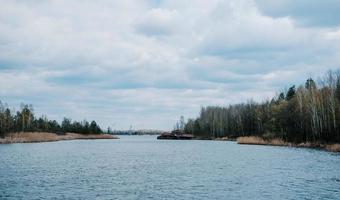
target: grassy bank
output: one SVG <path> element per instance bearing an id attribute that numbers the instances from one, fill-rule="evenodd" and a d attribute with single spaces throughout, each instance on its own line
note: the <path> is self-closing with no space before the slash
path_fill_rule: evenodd
<path id="1" fill-rule="evenodd" d="M 282 146 L 300 147 L 307 148 L 316 148 L 323 149 L 329 151 L 336 152 L 340 152 L 340 144 L 332 144 L 312 143 L 309 142 L 305 143 L 301 143 L 297 144 L 291 143 L 286 142 L 281 139 L 277 138 L 273 139 L 264 139 L 260 137 L 252 136 L 248 136 L 250 137 L 239 137 L 237 138 L 237 142 L 238 144 L 257 145 L 263 145 Z"/>
<path id="2" fill-rule="evenodd" d="M 89 139 L 118 139 L 117 137 L 107 134 L 98 134 L 88 135 L 73 133 L 67 133 L 64 135 L 58 135 L 54 133 L 42 132 L 24 132 L 22 133 L 12 133 L 8 134 L 5 138 L 0 138 L 0 144 L 19 143 L 25 143 L 44 142 L 48 142 L 64 140 Z"/>

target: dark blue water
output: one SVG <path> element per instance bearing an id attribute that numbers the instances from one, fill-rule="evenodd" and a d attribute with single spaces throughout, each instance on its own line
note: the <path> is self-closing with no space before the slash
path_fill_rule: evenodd
<path id="1" fill-rule="evenodd" d="M 153 136 L 125 136 L 118 140 L 88 140 L 66 141 L 47 143 L 21 144 L 0 145 L 0 199 L 340 199 L 340 154 L 308 149 L 303 149 L 279 147 L 238 145 L 233 142 L 207 141 L 159 141 Z"/>

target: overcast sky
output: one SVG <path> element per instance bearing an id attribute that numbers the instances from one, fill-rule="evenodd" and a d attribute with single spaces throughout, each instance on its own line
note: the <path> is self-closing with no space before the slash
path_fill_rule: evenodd
<path id="1" fill-rule="evenodd" d="M 198 116 L 200 106 L 213 105 L 226 105 L 253 99 L 257 101 L 265 100 L 291 84 L 301 84 L 309 76 L 319 76 L 329 69 L 338 69 L 340 64 L 340 0 L 277 0 L 273 1 L 265 0 L 125 0 L 0 0 L 0 100 L 7 102 L 9 106 L 18 108 L 21 102 L 33 104 L 37 115 L 45 114 L 51 119 L 61 120 L 63 116 L 78 120 L 95 120 L 104 128 L 110 126 L 114 129 L 142 128 L 171 129 L 178 118 L 183 114 L 186 118 Z"/>

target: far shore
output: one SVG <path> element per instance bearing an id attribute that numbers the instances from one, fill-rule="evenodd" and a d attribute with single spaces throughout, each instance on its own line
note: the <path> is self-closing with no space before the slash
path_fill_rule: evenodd
<path id="1" fill-rule="evenodd" d="M 30 143 L 45 142 L 49 142 L 67 140 L 89 139 L 118 139 L 118 137 L 108 134 L 87 134 L 89 135 L 74 133 L 66 133 L 63 135 L 59 135 L 54 133 L 44 132 L 21 132 L 17 133 L 10 133 L 4 138 L 0 138 L 0 144 L 22 143 Z"/>
<path id="2" fill-rule="evenodd" d="M 74 133 L 66 133 L 62 135 L 59 135 L 55 133 L 43 132 L 19 132 L 17 133 L 10 133 L 4 138 L 0 138 L 0 144 L 23 143 L 29 143 L 50 142 L 66 140 L 94 139 L 119 139 L 118 137 L 108 134 L 87 134 L 89 135 Z M 296 144 L 294 143 L 286 142 L 281 139 L 277 138 L 271 139 L 265 139 L 260 137 L 254 136 L 245 136 L 236 138 L 237 144 L 246 145 L 258 145 L 281 146 L 295 147 L 308 148 L 312 148 L 324 150 L 332 152 L 340 152 L 340 144 L 333 144 L 313 143 L 309 142 Z M 225 141 L 235 141 L 235 139 L 226 137 L 220 138 L 199 138 L 195 137 L 191 139 L 195 139 L 202 140 L 210 139 L 208 140 Z"/>
<path id="3" fill-rule="evenodd" d="M 236 141 L 237 141 L 238 144 L 253 145 L 261 145 L 280 146 L 298 147 L 305 148 L 313 148 L 320 149 L 332 152 L 340 152 L 340 144 L 333 144 L 313 143 L 309 142 L 303 143 L 298 143 L 298 144 L 286 142 L 281 139 L 277 138 L 273 139 L 264 139 L 260 137 L 254 136 L 249 136 L 245 137 L 238 137 Z"/>
<path id="4" fill-rule="evenodd" d="M 239 144 L 244 145 L 261 145 L 280 146 L 284 146 L 302 148 L 311 148 L 329 151 L 332 152 L 340 152 L 340 144 L 335 143 L 333 144 L 327 144 L 319 142 L 313 142 L 315 143 L 310 142 L 302 143 L 294 143 L 286 142 L 283 140 L 279 138 L 264 139 L 264 138 L 256 136 L 252 136 L 230 137 L 215 137 L 217 138 L 211 137 L 198 137 L 193 135 L 192 134 L 190 138 L 185 138 L 177 136 L 179 135 L 168 133 L 164 133 L 157 137 L 157 139 L 183 140 L 184 139 L 199 140 L 204 140 L 225 141 L 236 141 L 238 145 Z M 189 134 L 185 134 L 183 135 L 187 135 Z"/>

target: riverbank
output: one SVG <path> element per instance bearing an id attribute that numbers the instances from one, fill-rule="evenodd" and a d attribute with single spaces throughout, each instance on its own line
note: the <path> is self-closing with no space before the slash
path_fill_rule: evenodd
<path id="1" fill-rule="evenodd" d="M 65 140 L 90 139 L 118 139 L 118 137 L 112 135 L 106 134 L 92 134 L 88 135 L 73 133 L 66 133 L 63 135 L 59 135 L 54 133 L 42 132 L 24 132 L 22 133 L 12 133 L 8 134 L 5 138 L 0 138 L 0 144 L 21 143 L 28 143 L 45 142 L 49 142 Z"/>
<path id="2" fill-rule="evenodd" d="M 266 139 L 266 140 L 260 137 L 253 136 L 250 136 L 246 137 L 238 137 L 236 141 L 237 141 L 238 144 L 253 145 L 262 145 L 281 146 L 297 147 L 306 148 L 313 148 L 322 149 L 327 151 L 336 152 L 340 152 L 340 144 L 332 144 L 312 143 L 309 142 L 305 143 L 299 143 L 297 144 L 286 142 L 281 139 L 276 138 L 274 139 Z"/>
<path id="3" fill-rule="evenodd" d="M 219 141 L 231 141 L 231 139 L 226 136 L 225 137 L 215 138 L 212 140 Z"/>

